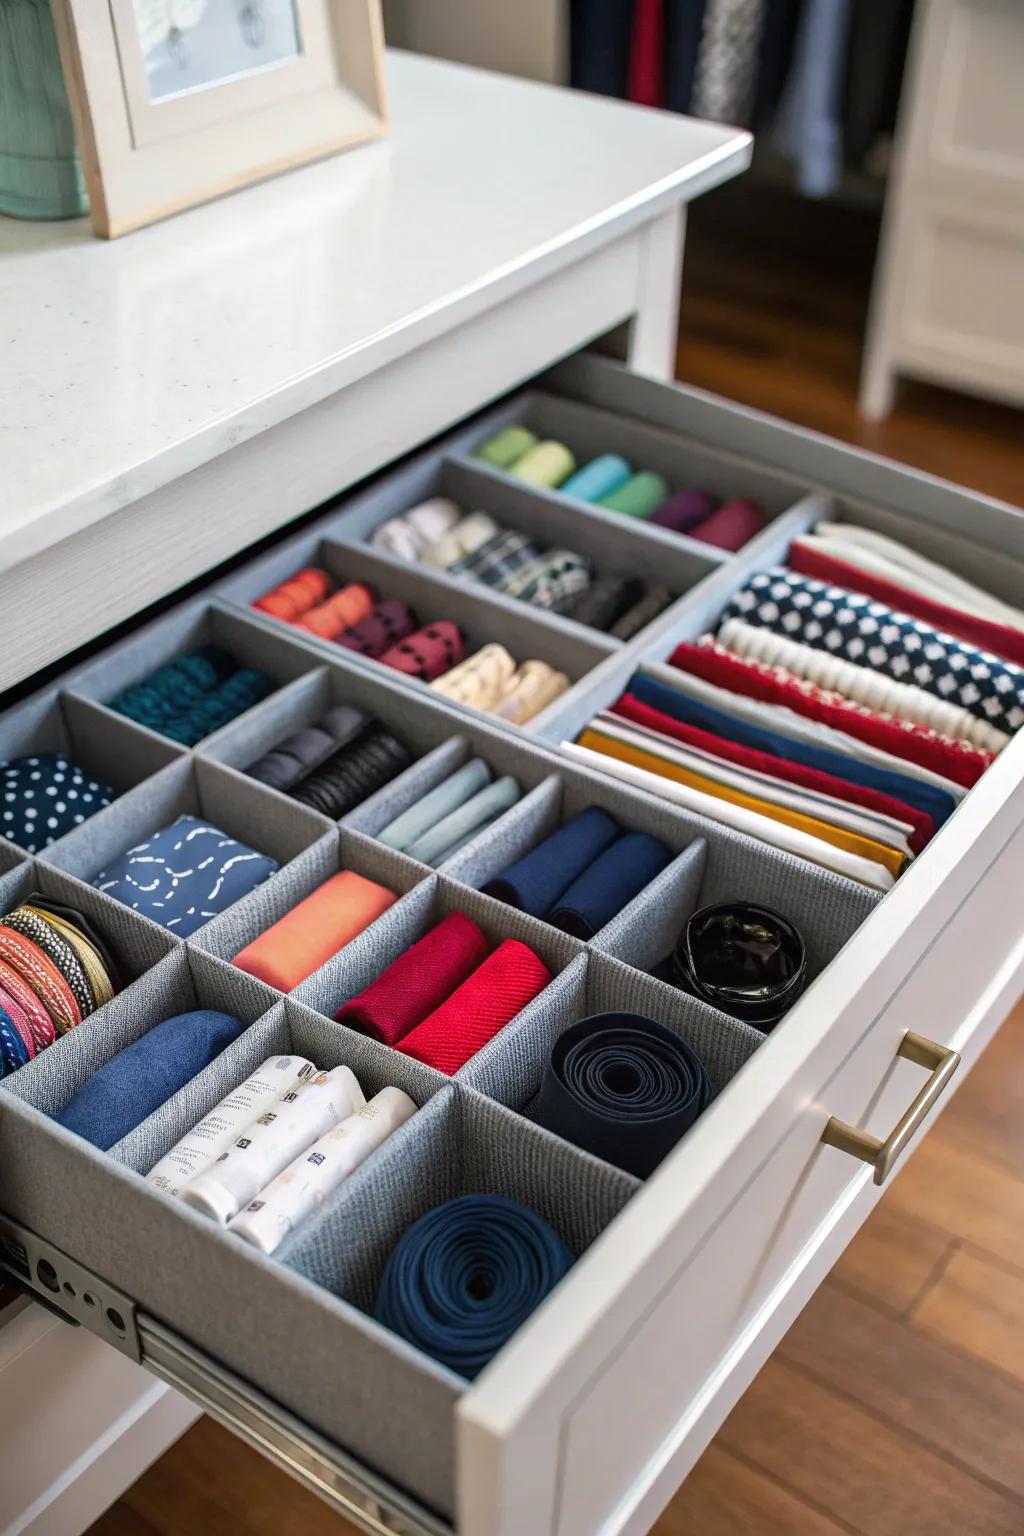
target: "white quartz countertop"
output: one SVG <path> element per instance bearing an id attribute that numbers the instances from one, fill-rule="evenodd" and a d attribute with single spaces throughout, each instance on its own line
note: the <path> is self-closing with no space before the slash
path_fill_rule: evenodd
<path id="1" fill-rule="evenodd" d="M 415 348 L 662 210 L 726 180 L 747 162 L 751 139 L 738 130 L 401 53 L 387 56 L 391 128 L 386 140 L 296 171 L 111 242 L 94 239 L 85 220 L 43 225 L 0 218 L 0 570 L 15 565 Z"/>

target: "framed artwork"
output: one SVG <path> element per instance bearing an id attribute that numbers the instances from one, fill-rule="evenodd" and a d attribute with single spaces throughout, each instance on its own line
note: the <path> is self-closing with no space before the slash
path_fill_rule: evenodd
<path id="1" fill-rule="evenodd" d="M 54 18 L 96 233 L 109 238 L 245 185 L 381 135 L 386 129 L 380 0 L 53 0 Z"/>

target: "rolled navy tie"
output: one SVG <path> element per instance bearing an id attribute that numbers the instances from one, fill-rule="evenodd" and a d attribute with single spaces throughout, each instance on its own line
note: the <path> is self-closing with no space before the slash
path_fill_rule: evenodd
<path id="1" fill-rule="evenodd" d="M 598 807 L 591 807 L 572 818 L 523 857 L 483 886 L 484 893 L 537 917 L 543 916 L 583 872 L 617 837 L 620 829 L 614 819 Z"/>
<path id="2" fill-rule="evenodd" d="M 554 1228 L 531 1208 L 501 1195 L 469 1194 L 450 1200 L 421 1216 L 402 1236 L 384 1268 L 374 1310 L 377 1321 L 466 1379 L 474 1379 L 571 1268 L 575 1257 Z"/>
<path id="3" fill-rule="evenodd" d="M 564 932 L 585 941 L 590 939 L 639 894 L 670 862 L 671 854 L 668 848 L 653 835 L 633 831 L 618 838 L 596 858 L 570 886 L 547 915 L 547 921 Z"/>
<path id="4" fill-rule="evenodd" d="M 648 1177 L 699 1116 L 710 1100 L 712 1089 L 703 1063 L 685 1042 L 669 1028 L 642 1015 L 613 1012 L 590 1017 L 568 1028 L 556 1041 L 530 1112 L 537 1123 L 568 1141 L 641 1178 Z"/>

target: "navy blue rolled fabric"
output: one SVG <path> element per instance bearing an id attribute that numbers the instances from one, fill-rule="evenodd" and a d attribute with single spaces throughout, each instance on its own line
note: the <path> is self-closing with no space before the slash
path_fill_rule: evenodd
<path id="1" fill-rule="evenodd" d="M 8 1013 L 0 1006 L 0 1078 L 18 1069 L 30 1060 L 30 1056 L 28 1046 Z"/>
<path id="2" fill-rule="evenodd" d="M 243 1021 L 221 1011 L 201 1009 L 170 1017 L 156 1025 L 91 1075 L 67 1104 L 53 1118 L 101 1150 L 107 1151 L 189 1082 L 244 1031 Z"/>
<path id="3" fill-rule="evenodd" d="M 612 817 L 598 807 L 591 807 L 572 818 L 523 857 L 485 885 L 483 892 L 538 918 L 548 912 L 577 878 L 619 835 L 619 827 Z"/>
<path id="4" fill-rule="evenodd" d="M 862 760 L 856 757 L 767 729 L 681 692 L 643 673 L 636 673 L 630 681 L 629 690 L 636 698 L 682 722 L 700 727 L 734 742 L 834 774 L 850 783 L 872 788 L 902 800 L 931 816 L 937 828 L 944 824 L 957 807 L 953 796 L 936 785 Z"/>
<path id="5" fill-rule="evenodd" d="M 711 1098 L 711 1086 L 703 1063 L 678 1035 L 665 1026 L 638 1014 L 612 1012 L 593 1016 L 570 1027 L 557 1039 L 529 1112 L 535 1121 L 566 1140 L 642 1179 L 648 1177 L 699 1116 Z"/>
<path id="6" fill-rule="evenodd" d="M 471 1194 L 455 1198 L 422 1215 L 403 1235 L 387 1262 L 376 1299 L 375 1317 L 385 1326 L 466 1379 L 473 1380 L 544 1299 L 575 1262 L 573 1254 L 552 1226 L 529 1207 L 501 1195 Z"/>
<path id="7" fill-rule="evenodd" d="M 552 925 L 581 940 L 589 940 L 651 882 L 671 860 L 670 850 L 651 834 L 632 832 L 618 838 L 588 866 L 564 893 L 558 903 L 546 916 Z"/>

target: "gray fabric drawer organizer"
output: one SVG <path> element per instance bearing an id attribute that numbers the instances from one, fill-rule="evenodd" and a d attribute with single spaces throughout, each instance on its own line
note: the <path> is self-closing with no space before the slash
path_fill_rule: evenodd
<path id="1" fill-rule="evenodd" d="M 637 665 L 661 662 L 677 640 L 700 634 L 749 572 L 781 556 L 792 536 L 822 516 L 851 517 L 909 541 L 1009 595 L 1021 571 L 980 544 L 891 508 L 869 506 L 768 461 L 769 451 L 687 438 L 664 423 L 642 424 L 601 398 L 603 373 L 583 363 L 597 403 L 587 406 L 542 389 L 521 394 L 319 518 L 308 528 L 0 716 L 0 759 L 35 750 L 63 750 L 118 792 L 113 804 L 34 859 L 0 839 L 0 902 L 5 912 L 35 887 L 83 907 L 111 941 L 127 983 L 113 1001 L 0 1085 L 0 1208 L 127 1292 L 145 1314 L 446 1519 L 453 1518 L 453 1413 L 466 1384 L 379 1327 L 367 1313 L 392 1242 L 426 1208 L 462 1190 L 491 1188 L 534 1204 L 579 1254 L 600 1236 L 639 1187 L 635 1180 L 535 1126 L 524 1113 L 556 1035 L 586 1014 L 615 1007 L 645 1012 L 676 1030 L 701 1054 L 718 1099 L 759 1046 L 759 1034 L 648 975 L 697 906 L 738 895 L 779 907 L 803 930 L 812 984 L 879 901 L 873 892 L 568 761 L 551 748 L 614 698 Z M 416 1099 L 421 1111 L 269 1259 L 147 1186 L 142 1176 L 173 1142 L 270 1052 L 287 1049 L 353 1068 L 368 1094 L 393 1081 Z M 567 671 L 574 687 L 524 730 L 444 700 L 424 686 L 248 608 L 253 598 L 312 561 L 411 600 L 424 620 L 449 614 L 465 626 L 471 645 L 498 637 L 521 659 L 538 655 Z M 347 1029 L 329 1016 L 448 911 L 466 910 L 495 942 L 512 934 L 535 947 L 555 974 L 552 984 L 451 1080 Z M 596 568 L 663 580 L 675 594 L 672 606 L 625 646 L 576 624 L 370 549 L 365 541 L 377 524 L 435 493 L 591 555 Z M 510 420 L 565 439 L 581 459 L 611 448 L 671 481 L 762 499 L 772 521 L 737 557 L 535 488 L 469 458 L 474 445 Z M 577 811 L 592 803 L 668 842 L 674 857 L 662 874 L 587 944 L 482 895 L 485 881 Z M 278 874 L 184 942 L 88 885 L 105 860 L 184 809 L 203 815 L 280 860 Z M 96 1067 L 168 1014 L 201 1005 L 237 1012 L 248 1028 L 220 1058 L 106 1156 L 48 1119 Z M 245 765 L 340 700 L 370 711 L 409 745 L 415 762 L 337 824 L 246 777 Z M 179 652 L 213 641 L 276 678 L 270 697 L 189 751 L 111 712 L 105 701 Z M 286 997 L 230 966 L 230 956 L 338 868 L 351 868 L 391 886 L 400 898 L 382 918 Z M 523 798 L 437 872 L 379 843 L 381 828 L 473 755 L 519 780 Z M 574 363 L 549 381 L 570 390 L 581 373 Z"/>

